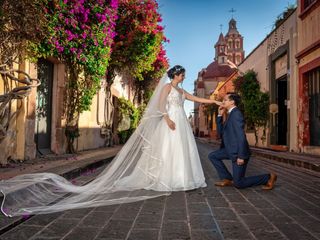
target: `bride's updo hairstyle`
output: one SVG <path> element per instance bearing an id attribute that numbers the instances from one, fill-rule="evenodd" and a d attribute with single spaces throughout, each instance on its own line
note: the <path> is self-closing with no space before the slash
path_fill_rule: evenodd
<path id="1" fill-rule="evenodd" d="M 175 65 L 175 66 L 168 70 L 167 73 L 169 78 L 172 79 L 175 77 L 173 76 L 180 75 L 181 73 L 185 73 L 185 68 L 179 65 Z"/>

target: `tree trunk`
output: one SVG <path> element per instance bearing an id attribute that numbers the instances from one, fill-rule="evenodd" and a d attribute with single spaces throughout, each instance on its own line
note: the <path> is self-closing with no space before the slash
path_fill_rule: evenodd
<path id="1" fill-rule="evenodd" d="M 67 117 L 65 134 L 67 139 L 67 153 L 76 153 L 76 149 L 74 147 L 74 142 L 76 138 L 80 136 L 79 134 L 79 130 L 78 126 L 79 118 L 78 108 L 79 104 L 79 94 L 80 90 L 78 88 L 78 83 L 79 71 L 77 67 L 73 64 L 69 63 L 68 66 L 69 76 L 69 80 L 67 88 L 66 100 L 67 104 L 66 109 L 66 115 Z"/>
<path id="2" fill-rule="evenodd" d="M 255 148 L 257 146 L 258 142 L 258 130 L 255 126 L 254 128 L 255 142 Z"/>

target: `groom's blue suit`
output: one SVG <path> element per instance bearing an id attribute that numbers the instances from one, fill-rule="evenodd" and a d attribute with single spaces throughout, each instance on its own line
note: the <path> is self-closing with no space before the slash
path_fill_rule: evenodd
<path id="1" fill-rule="evenodd" d="M 245 177 L 246 168 L 251 154 L 244 130 L 244 119 L 242 113 L 237 107 L 233 108 L 224 124 L 221 116 L 218 116 L 217 123 L 218 131 L 222 139 L 222 141 L 220 149 L 216 151 L 210 153 L 208 157 L 213 164 L 217 171 L 220 178 L 223 179 L 233 180 L 234 186 L 238 188 L 244 188 L 258 185 L 267 184 L 267 183 L 271 175 L 267 174 L 257 176 Z M 228 159 L 232 161 L 233 177 L 229 172 L 223 162 L 224 159 Z M 246 161 L 243 165 L 237 165 L 237 157 Z"/>

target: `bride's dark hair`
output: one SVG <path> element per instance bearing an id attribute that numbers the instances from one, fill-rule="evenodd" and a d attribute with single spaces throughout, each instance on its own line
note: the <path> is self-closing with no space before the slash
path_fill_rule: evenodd
<path id="1" fill-rule="evenodd" d="M 175 65 L 175 66 L 168 70 L 167 73 L 169 78 L 172 79 L 173 79 L 175 75 L 180 75 L 181 73 L 185 73 L 185 68 L 179 65 Z"/>

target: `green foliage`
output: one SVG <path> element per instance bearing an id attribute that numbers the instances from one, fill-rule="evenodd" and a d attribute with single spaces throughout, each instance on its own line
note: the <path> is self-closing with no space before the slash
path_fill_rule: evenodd
<path id="1" fill-rule="evenodd" d="M 120 118 L 120 122 L 123 116 L 129 116 L 130 120 L 130 128 L 127 130 L 117 132 L 121 143 L 125 143 L 126 142 L 137 127 L 145 107 L 144 105 L 139 106 L 141 107 L 136 108 L 130 101 L 125 99 L 126 98 L 119 98 L 118 111 L 119 109 Z"/>
<path id="2" fill-rule="evenodd" d="M 154 91 L 149 89 L 148 88 L 145 92 L 144 96 L 144 100 L 145 102 L 149 102 L 149 100 L 150 100 L 152 96 Z"/>
<path id="3" fill-rule="evenodd" d="M 26 50 L 28 47 L 28 43 L 33 43 L 37 44 L 44 38 L 47 33 L 47 26 L 45 16 L 43 12 L 43 0 L 21 0 L 17 1 L 9 0 L 0 0 L 0 63 L 10 65 L 14 62 L 23 61 L 25 57 Z"/>
<path id="4" fill-rule="evenodd" d="M 291 4 L 286 7 L 286 8 L 282 13 L 278 15 L 273 25 L 273 28 L 276 28 L 280 26 L 287 18 L 294 10 L 295 12 L 296 6 L 297 8 L 296 4 Z"/>
<path id="5" fill-rule="evenodd" d="M 258 128 L 263 127 L 265 132 L 266 127 L 269 119 L 269 93 L 260 91 L 260 85 L 257 79 L 257 74 L 253 70 L 249 70 L 243 75 L 234 80 L 235 91 L 241 96 L 242 102 L 242 106 L 247 124 L 251 124 L 255 132 L 256 140 L 256 145 L 258 140 L 257 137 L 257 132 Z"/>
<path id="6" fill-rule="evenodd" d="M 134 131 L 134 129 L 131 129 L 130 127 L 130 129 L 118 132 L 118 135 L 120 144 L 122 144 L 126 143 L 126 142 L 130 137 Z"/>
<path id="7" fill-rule="evenodd" d="M 146 110 L 147 105 L 144 103 L 138 106 L 140 107 L 137 108 L 138 114 L 138 123 L 139 123 L 143 115 L 145 110 Z"/>
<path id="8" fill-rule="evenodd" d="M 145 80 L 147 74 L 155 76 L 159 76 L 163 72 L 163 68 L 168 65 L 162 43 L 168 40 L 164 36 L 163 27 L 158 24 L 162 21 L 160 14 L 158 12 L 158 3 L 154 0 L 119 0 L 119 17 L 117 21 L 116 28 L 117 35 L 115 37 L 110 61 L 110 65 L 108 69 L 108 76 L 107 80 L 110 86 L 114 78 L 116 72 L 127 72 L 134 78 L 139 81 Z"/>
<path id="9" fill-rule="evenodd" d="M 68 100 L 70 102 L 76 101 L 78 103 L 73 109 L 69 109 L 68 112 L 72 112 L 76 115 L 90 108 L 93 97 L 99 87 L 100 79 L 105 76 L 106 71 L 110 54 L 110 49 L 115 35 L 114 31 L 117 14 L 117 3 L 114 1 L 101 1 L 89 0 L 85 1 L 79 0 L 67 0 L 56 2 L 49 0 L 43 0 L 44 4 L 44 10 L 47 21 L 47 25 L 48 31 L 45 39 L 39 44 L 30 44 L 30 50 L 36 58 L 53 56 L 56 57 L 66 64 L 69 71 L 74 71 L 73 68 L 77 69 L 77 73 L 73 74 L 69 74 L 70 83 L 67 85 L 70 92 Z"/>

